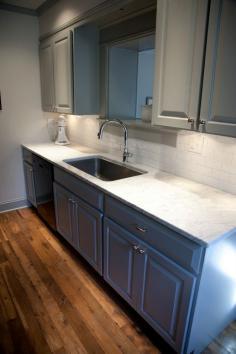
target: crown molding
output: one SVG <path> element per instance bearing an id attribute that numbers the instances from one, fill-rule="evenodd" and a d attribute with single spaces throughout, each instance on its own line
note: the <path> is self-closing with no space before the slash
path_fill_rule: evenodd
<path id="1" fill-rule="evenodd" d="M 27 15 L 34 16 L 38 16 L 37 10 L 29 9 L 24 7 L 12 5 L 10 4 L 0 2 L 0 9 L 3 10 L 11 12 L 14 12 Z"/>
<path id="2" fill-rule="evenodd" d="M 57 0 L 46 0 L 45 2 L 36 9 L 37 15 L 40 16 L 44 13 L 55 4 L 59 1 Z"/>

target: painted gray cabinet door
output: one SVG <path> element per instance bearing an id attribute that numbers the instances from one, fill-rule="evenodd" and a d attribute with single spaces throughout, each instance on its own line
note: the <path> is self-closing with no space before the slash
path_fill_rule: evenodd
<path id="1" fill-rule="evenodd" d="M 80 115 L 97 114 L 99 113 L 99 31 L 96 25 L 89 24 L 89 25 L 80 26 L 74 30 L 73 51 L 74 82 L 74 114 Z"/>
<path id="2" fill-rule="evenodd" d="M 40 71 L 41 85 L 41 89 L 42 107 L 44 111 L 54 111 L 54 86 L 53 63 L 53 46 L 51 41 L 49 40 L 45 40 L 47 41 L 42 42 L 39 49 Z"/>
<path id="3" fill-rule="evenodd" d="M 73 195 L 65 189 L 58 185 L 59 184 L 54 183 L 54 196 L 55 210 L 56 218 L 57 230 L 68 242 L 72 244 L 73 242 L 73 230 L 72 226 L 73 212 Z"/>
<path id="4" fill-rule="evenodd" d="M 73 84 L 72 61 L 72 32 L 68 30 L 60 32 L 53 37 L 53 48 L 54 70 L 54 78 L 55 100 L 55 111 L 62 113 L 73 113 Z"/>
<path id="5" fill-rule="evenodd" d="M 137 297 L 137 282 L 135 265 L 136 261 L 136 254 L 134 250 L 138 243 L 137 238 L 133 236 L 128 232 L 115 223 L 104 217 L 104 278 L 128 303 L 134 307 L 136 307 Z"/>
<path id="6" fill-rule="evenodd" d="M 235 68 L 236 56 L 236 2 L 233 0 L 212 0 L 211 3 L 207 44 L 204 76 L 202 97 L 202 101 L 200 117 L 204 124 L 200 126 L 203 132 L 225 135 L 236 137 L 236 72 Z"/>
<path id="7" fill-rule="evenodd" d="M 207 17 L 208 1 L 204 0 L 158 0 L 157 9 L 156 42 L 156 54 L 155 73 L 153 103 L 153 114 L 152 121 L 154 125 L 167 126 L 186 129 L 193 129 L 196 125 L 199 110 L 201 81 L 201 75 L 203 66 L 204 48 Z"/>
<path id="8" fill-rule="evenodd" d="M 174 348 L 179 352 L 181 352 L 188 324 L 189 315 L 195 284 L 195 277 L 161 254 L 153 249 L 144 245 L 139 246 L 145 252 L 139 255 L 143 260 L 143 274 L 139 276 L 142 277 L 142 285 L 140 289 L 138 304 L 138 311 L 145 320 L 156 330 Z"/>
<path id="9" fill-rule="evenodd" d="M 32 205 L 36 207 L 36 197 L 35 193 L 34 176 L 33 169 L 31 165 L 26 162 L 24 162 L 24 169 L 25 179 L 26 189 L 27 199 Z"/>
<path id="10" fill-rule="evenodd" d="M 111 118 L 132 119 L 136 117 L 137 84 L 138 62 L 138 51 L 133 50 L 129 49 L 116 47 L 109 47 L 108 58 L 108 108 L 108 117 Z"/>
<path id="11" fill-rule="evenodd" d="M 77 198 L 76 197 L 74 206 L 75 210 L 73 224 L 74 229 L 73 242 L 74 246 L 85 259 L 102 275 L 102 214 L 98 211 L 90 206 L 86 203 Z"/>

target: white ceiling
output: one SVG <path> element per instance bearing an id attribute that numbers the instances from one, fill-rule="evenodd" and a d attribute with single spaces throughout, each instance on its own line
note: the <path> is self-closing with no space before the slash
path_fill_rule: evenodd
<path id="1" fill-rule="evenodd" d="M 35 10 L 45 2 L 45 0 L 1 0 L 1 3 L 9 4 L 11 5 L 18 6 L 30 9 Z"/>

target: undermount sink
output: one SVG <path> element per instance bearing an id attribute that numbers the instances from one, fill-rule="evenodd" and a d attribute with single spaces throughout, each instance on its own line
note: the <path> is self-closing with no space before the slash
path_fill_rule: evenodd
<path id="1" fill-rule="evenodd" d="M 104 181 L 112 181 L 126 178 L 140 175 L 146 173 L 145 171 L 134 169 L 124 165 L 99 156 L 94 156 L 92 157 L 79 159 L 63 160 L 68 164 L 74 167 L 100 179 Z"/>

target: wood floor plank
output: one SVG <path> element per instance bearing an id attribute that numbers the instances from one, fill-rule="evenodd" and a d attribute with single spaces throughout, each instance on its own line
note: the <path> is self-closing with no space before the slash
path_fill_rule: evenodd
<path id="1" fill-rule="evenodd" d="M 12 300 L 5 281 L 2 274 L 2 271 L 0 271 L 0 300 L 2 303 L 3 310 L 5 314 L 5 317 L 7 321 L 12 320 L 17 318 L 17 314 Z"/>
<path id="2" fill-rule="evenodd" d="M 54 306 L 54 311 L 56 316 L 56 311 L 60 313 L 60 309 L 63 309 L 63 324 L 70 322 L 75 331 L 80 333 L 80 338 L 81 342 L 85 344 L 89 353 L 103 353 L 103 351 L 94 337 L 86 324 L 78 315 L 75 308 L 70 301 L 66 296 L 61 288 L 57 284 L 54 279 L 50 274 L 47 269 L 43 263 L 37 255 L 32 247 L 23 239 L 17 241 L 21 248 L 25 253 L 33 266 L 29 275 L 33 284 L 35 281 L 38 285 L 37 287 L 41 295 L 44 300 L 44 303 L 49 302 L 48 306 L 49 310 Z M 34 268 L 37 269 L 38 274 L 40 273 L 40 276 L 33 271 Z M 53 297 L 53 301 L 49 298 L 51 293 Z M 66 277 L 64 286 L 66 286 L 67 281 Z M 42 281 L 43 281 L 45 285 L 44 287 Z M 20 253 L 19 249 L 17 253 Z M 21 261 L 23 258 L 21 255 Z"/>
<path id="3" fill-rule="evenodd" d="M 41 298 L 38 293 L 38 287 L 40 286 L 40 282 L 33 283 L 32 279 L 30 279 L 29 275 L 33 269 L 32 265 L 28 262 L 24 270 L 21 261 L 24 256 L 20 252 L 18 248 L 16 253 L 13 248 L 11 242 L 11 248 L 14 252 L 11 253 L 9 260 L 16 274 L 18 279 L 25 291 L 40 324 L 43 329 L 44 335 L 52 351 L 54 351 L 63 348 L 63 343 L 58 333 L 57 332 L 53 322 L 48 315 L 48 310 L 45 306 L 44 299 Z"/>
<path id="4" fill-rule="evenodd" d="M 11 336 L 10 329 L 9 331 L 8 323 L 5 319 L 6 313 L 5 315 L 2 303 L 1 301 L 0 304 L 0 352 L 6 354 L 4 353 L 9 353 L 9 354 L 14 352 L 13 339 Z"/>
<path id="5" fill-rule="evenodd" d="M 12 297 L 17 303 L 16 307 L 20 307 L 24 316 L 24 323 L 27 323 L 27 332 L 29 333 L 29 337 L 32 341 L 32 345 L 35 349 L 36 353 L 40 354 L 43 352 L 46 354 L 52 353 L 42 333 L 42 329 L 39 324 L 37 320 L 34 312 L 26 293 L 24 289 L 19 282 L 15 274 L 13 269 L 7 264 L 4 268 L 4 278 L 7 283 L 9 289 L 11 293 Z"/>
<path id="6" fill-rule="evenodd" d="M 77 353 L 87 353 L 77 334 L 72 327 L 69 320 L 61 310 L 59 306 L 42 281 L 35 268 L 32 259 L 33 251 L 30 258 L 27 257 L 28 253 L 24 253 L 18 244 L 20 239 L 24 242 L 23 238 L 18 237 L 18 241 L 16 238 L 12 241 L 12 247 L 19 258 L 21 264 L 31 283 L 31 287 L 28 279 L 22 279 L 25 285 L 25 287 L 28 293 L 34 288 L 41 301 L 37 303 L 37 310 L 41 317 L 41 321 L 45 326 L 44 330 L 47 334 L 51 333 L 51 338 L 49 338 L 53 352 L 63 349 L 64 344 L 70 352 Z"/>

